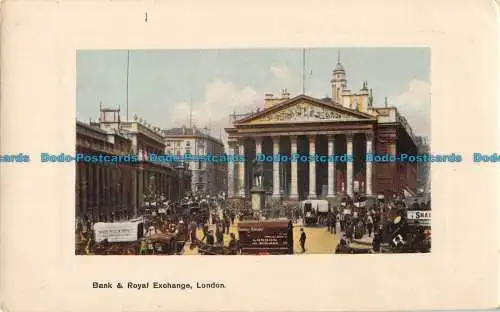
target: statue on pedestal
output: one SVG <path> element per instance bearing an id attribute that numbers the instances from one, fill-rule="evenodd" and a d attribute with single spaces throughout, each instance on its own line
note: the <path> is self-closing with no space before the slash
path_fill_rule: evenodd
<path id="1" fill-rule="evenodd" d="M 262 180 L 264 168 L 263 167 L 263 163 L 256 160 L 254 160 L 253 163 L 253 176 L 254 180 L 253 187 L 256 189 L 262 189 Z"/>

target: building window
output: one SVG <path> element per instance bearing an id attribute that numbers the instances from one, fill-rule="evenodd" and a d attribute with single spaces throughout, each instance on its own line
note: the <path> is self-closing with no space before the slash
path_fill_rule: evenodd
<path id="1" fill-rule="evenodd" d="M 190 142 L 188 141 L 187 140 L 185 146 L 188 147 L 190 147 Z"/>
<path id="2" fill-rule="evenodd" d="M 190 149 L 186 149 L 186 154 L 191 154 L 191 153 Z"/>
<path id="3" fill-rule="evenodd" d="M 178 147 L 182 146 L 181 145 L 181 142 L 180 141 L 176 141 L 176 142 L 175 146 Z"/>
<path id="4" fill-rule="evenodd" d="M 169 141 L 167 141 L 166 144 L 167 147 L 171 147 L 171 142 Z"/>

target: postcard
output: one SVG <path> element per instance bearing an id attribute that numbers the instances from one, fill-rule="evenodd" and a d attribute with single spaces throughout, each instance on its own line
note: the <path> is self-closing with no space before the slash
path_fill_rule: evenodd
<path id="1" fill-rule="evenodd" d="M 299 3 L 272 1 L 265 4 L 224 1 L 136 2 L 26 1 L 2 2 L 0 200 L 0 308 L 9 311 L 360 311 L 464 309 L 487 309 L 498 306 L 498 201 L 498 178 L 500 174 L 498 102 L 498 7 L 493 1 L 464 1 L 459 7 L 453 1 L 318 1 Z"/>

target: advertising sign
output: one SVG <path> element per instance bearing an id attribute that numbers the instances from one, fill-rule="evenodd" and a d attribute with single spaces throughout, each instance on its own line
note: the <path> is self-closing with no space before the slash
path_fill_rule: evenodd
<path id="1" fill-rule="evenodd" d="M 431 211 L 408 211 L 407 214 L 407 219 L 412 223 L 417 222 L 421 225 L 430 226 L 431 220 Z"/>
<path id="2" fill-rule="evenodd" d="M 100 242 L 106 239 L 111 243 L 116 242 L 129 242 L 136 241 L 139 237 L 139 229 L 143 223 L 131 222 L 113 223 L 109 223 L 99 222 L 94 225 L 95 238 L 96 242 Z"/>

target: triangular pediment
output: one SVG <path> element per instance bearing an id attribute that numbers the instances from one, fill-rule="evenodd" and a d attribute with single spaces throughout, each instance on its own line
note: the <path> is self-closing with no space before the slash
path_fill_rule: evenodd
<path id="1" fill-rule="evenodd" d="M 354 121 L 371 120 L 375 117 L 364 113 L 348 109 L 342 106 L 328 103 L 306 96 L 299 96 L 249 116 L 237 122 L 240 125 L 267 124 L 296 123 L 325 122 L 335 122 Z"/>

